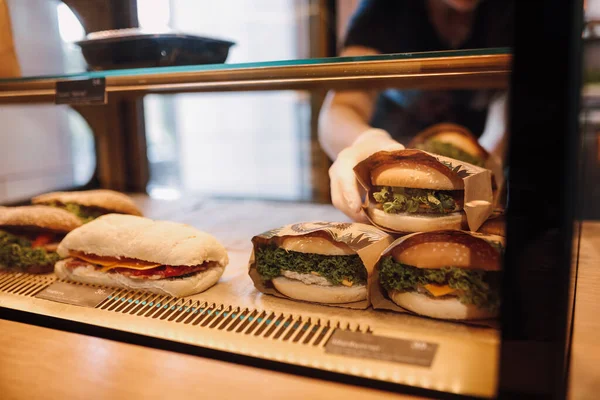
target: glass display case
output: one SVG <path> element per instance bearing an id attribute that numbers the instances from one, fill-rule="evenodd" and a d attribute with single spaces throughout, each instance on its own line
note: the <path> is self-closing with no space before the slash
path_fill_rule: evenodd
<path id="1" fill-rule="evenodd" d="M 308 0 L 267 2 L 237 1 L 235 12 L 228 5 L 185 0 L 108 2 L 99 8 L 74 0 L 66 2 L 76 13 L 83 26 L 63 2 L 47 2 L 48 9 L 31 11 L 9 1 L 3 12 L 11 17 L 20 64 L 12 72 L 17 76 L 0 78 L 0 119 L 4 125 L 0 162 L 0 204 L 18 207 L 44 191 L 105 188 L 129 193 L 147 217 L 189 224 L 216 237 L 229 253 L 229 263 L 219 283 L 206 291 L 187 297 L 65 282 L 52 274 L 29 274 L 8 269 L 0 270 L 0 317 L 9 319 L 164 349 L 358 385 L 436 397 L 455 395 L 482 397 L 519 395 L 564 396 L 566 389 L 581 220 L 597 218 L 597 210 L 589 201 L 581 211 L 581 187 L 597 182 L 598 147 L 594 97 L 596 86 L 588 84 L 584 130 L 578 127 L 581 66 L 581 4 L 552 4 L 541 17 L 532 5 L 516 5 L 514 46 L 389 54 L 334 56 L 349 2 Z M 287 224 L 318 221 L 349 223 L 350 219 L 331 205 L 328 171 L 332 162 L 319 145 L 319 112 L 329 91 L 399 92 L 477 92 L 488 98 L 499 92 L 510 92 L 507 122 L 509 141 L 508 156 L 493 174 L 505 176 L 506 203 L 506 249 L 503 267 L 500 318 L 482 323 L 448 321 L 388 310 L 328 307 L 260 293 L 247 272 L 254 259 L 252 237 Z M 31 36 L 61 35 L 47 57 L 39 54 L 39 45 L 24 42 L 24 14 L 43 21 L 50 13 L 57 18 L 53 27 L 36 29 Z M 225 44 L 227 62 L 207 64 L 169 65 L 185 59 L 184 42 L 192 37 L 205 53 Z M 109 70 L 83 51 L 88 40 L 102 47 Z M 87 36 L 78 47 L 64 40 L 81 40 L 84 33 L 141 26 L 142 30 Z"/>

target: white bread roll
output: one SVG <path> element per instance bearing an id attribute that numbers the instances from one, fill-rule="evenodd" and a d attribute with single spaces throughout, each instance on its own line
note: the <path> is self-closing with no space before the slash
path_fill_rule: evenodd
<path id="1" fill-rule="evenodd" d="M 123 257 L 173 266 L 193 266 L 202 264 L 209 261 L 217 262 L 222 268 L 228 264 L 228 257 L 225 248 L 212 236 L 188 225 L 165 221 L 155 221 L 142 217 L 118 214 L 109 214 L 100 217 L 84 225 L 68 234 L 59 245 L 57 252 L 62 257 L 68 257 L 71 250 L 104 257 Z"/>
<path id="2" fill-rule="evenodd" d="M 314 236 L 289 236 L 283 238 L 279 247 L 289 251 L 293 251 L 303 253 L 308 253 L 324 255 L 353 255 L 357 253 L 350 248 L 350 247 L 343 243 L 333 241 L 324 237 Z"/>
<path id="3" fill-rule="evenodd" d="M 422 164 L 407 160 L 395 163 L 381 166 L 371 171 L 371 183 L 375 186 L 386 186 L 427 189 L 442 190 L 464 190 L 464 184 L 462 179 L 452 174 L 446 175 L 437 169 L 426 164 Z"/>
<path id="4" fill-rule="evenodd" d="M 5 207 L 0 207 L 0 229 L 4 226 L 37 227 L 58 232 L 69 232 L 81 226 L 81 221 L 74 215 L 64 210 L 54 207 L 40 205 L 35 206 Z"/>
<path id="5" fill-rule="evenodd" d="M 38 204 L 46 204 L 56 202 L 63 204 L 69 203 L 73 203 L 88 207 L 94 207 L 117 213 L 136 215 L 141 216 L 141 212 L 131 198 L 122 193 L 110 190 L 101 189 L 99 190 L 79 191 L 69 192 L 54 192 L 41 195 L 33 198 L 31 203 Z"/>
<path id="6" fill-rule="evenodd" d="M 463 212 L 459 211 L 447 214 L 431 214 L 401 213 L 395 214 L 387 213 L 377 207 L 375 203 L 370 203 L 368 208 L 367 213 L 372 221 L 379 226 L 399 232 L 424 232 L 438 230 L 461 230 L 466 223 L 466 218 Z"/>
<path id="7" fill-rule="evenodd" d="M 100 272 L 92 265 L 84 266 L 80 266 L 73 269 L 66 268 L 66 264 L 69 259 L 59 261 L 55 265 L 54 272 L 61 279 L 87 284 L 112 287 L 123 288 L 133 290 L 141 290 L 164 295 L 168 295 L 176 297 L 184 297 L 202 292 L 216 284 L 223 273 L 224 267 L 219 266 L 209 268 L 186 278 L 152 280 L 146 279 L 136 279 L 128 277 L 118 273 L 112 273 Z"/>
<path id="8" fill-rule="evenodd" d="M 356 285 L 351 287 L 339 286 L 307 285 L 300 281 L 280 276 L 272 279 L 272 283 L 277 290 L 284 295 L 293 299 L 311 302 L 337 304 L 354 302 L 366 300 L 367 296 L 367 289 L 365 285 Z"/>
<path id="9" fill-rule="evenodd" d="M 393 302 L 399 306 L 420 315 L 441 319 L 466 320 L 489 319 L 498 317 L 498 312 L 492 312 L 486 309 L 480 308 L 474 305 L 462 304 L 457 297 L 450 297 L 438 299 L 432 298 L 424 294 L 416 292 L 402 292 L 393 290 L 388 293 Z"/>

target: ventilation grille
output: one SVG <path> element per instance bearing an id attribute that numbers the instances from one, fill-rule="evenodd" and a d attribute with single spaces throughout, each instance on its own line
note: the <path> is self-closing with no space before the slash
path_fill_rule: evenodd
<path id="1" fill-rule="evenodd" d="M 357 325 L 353 329 L 349 323 L 333 322 L 328 320 L 314 319 L 291 314 L 277 313 L 226 305 L 145 293 L 133 292 L 123 290 L 115 292 L 97 307 L 99 309 L 182 324 L 231 332 L 287 342 L 316 346 L 323 346 L 336 328 L 344 330 L 371 333 L 370 327 Z"/>
<path id="2" fill-rule="evenodd" d="M 56 281 L 56 277 L 50 274 L 38 275 L 23 273 L 18 273 L 2 270 L 0 270 L 0 292 L 1 292 L 32 297 L 55 281 Z"/>
<path id="3" fill-rule="evenodd" d="M 292 343 L 314 346 L 323 346 L 335 329 L 368 333 L 372 333 L 369 326 L 353 325 L 349 323 L 322 319 L 318 319 L 296 315 L 259 310 L 201 301 L 127 290 L 114 290 L 102 303 L 95 308 L 102 310 L 174 323 L 195 326 Z M 0 271 L 0 292 L 32 297 L 58 279 L 53 275 L 39 275 Z"/>

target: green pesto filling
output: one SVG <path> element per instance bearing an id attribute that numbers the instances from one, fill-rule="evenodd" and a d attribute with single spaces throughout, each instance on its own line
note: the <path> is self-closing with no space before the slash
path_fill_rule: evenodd
<path id="1" fill-rule="evenodd" d="M 26 268 L 32 266 L 41 266 L 52 265 L 60 259 L 59 255 L 55 252 L 49 252 L 42 248 L 32 248 L 31 243 L 28 239 L 24 239 L 4 231 L 0 230 L 0 264 L 8 268 Z"/>
<path id="2" fill-rule="evenodd" d="M 361 260 L 358 255 L 326 255 L 303 253 L 290 251 L 274 246 L 260 246 L 256 252 L 256 268 L 258 272 L 264 280 L 270 280 L 281 275 L 282 270 L 286 270 L 303 274 L 310 274 L 315 271 L 320 276 L 326 279 L 333 285 L 341 285 L 344 279 L 355 284 L 365 284 L 367 280 L 367 272 Z"/>
<path id="3" fill-rule="evenodd" d="M 483 167 L 484 165 L 484 160 L 465 151 L 449 143 L 443 142 L 436 140 L 430 140 L 426 142 L 418 145 L 415 148 L 432 153 L 462 161 L 478 166 Z"/>
<path id="4" fill-rule="evenodd" d="M 469 270 L 461 268 L 449 267 L 437 269 L 429 269 L 419 268 L 399 263 L 390 256 L 381 259 L 379 277 L 382 287 L 387 290 L 395 290 L 403 292 L 417 291 L 418 288 L 428 284 L 447 285 L 451 288 L 458 290 L 458 298 L 461 303 L 473 305 L 495 311 L 500 307 L 500 271 Z"/>
<path id="5" fill-rule="evenodd" d="M 393 214 L 405 212 L 412 213 L 430 213 L 441 214 L 450 213 L 458 210 L 457 204 L 454 199 L 448 191 L 441 191 L 425 189 L 421 189 L 394 187 L 385 186 L 377 188 L 373 193 L 373 197 L 377 203 L 382 204 L 383 211 L 387 213 Z"/>
<path id="6" fill-rule="evenodd" d="M 99 217 L 106 213 L 101 210 L 83 206 L 75 203 L 66 203 L 64 204 L 60 203 L 54 202 L 48 205 L 63 209 L 75 215 L 84 223 L 89 222 Z"/>

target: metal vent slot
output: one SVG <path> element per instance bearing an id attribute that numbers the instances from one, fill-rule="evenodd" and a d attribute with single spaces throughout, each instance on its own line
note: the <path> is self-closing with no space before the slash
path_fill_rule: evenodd
<path id="1" fill-rule="evenodd" d="M 286 314 L 236 307 L 231 305 L 211 303 L 154 294 L 117 290 L 96 308 L 104 310 L 181 324 L 197 326 L 280 341 L 312 346 L 324 346 L 335 329 L 353 330 L 370 333 L 369 326 L 358 326 L 352 329 L 349 322 L 336 323 L 326 320 L 315 320 L 297 315 Z"/>
<path id="2" fill-rule="evenodd" d="M 0 292 L 9 293 L 18 295 L 31 297 L 47 287 L 57 279 L 52 275 L 38 275 L 6 271 L 0 271 Z"/>

